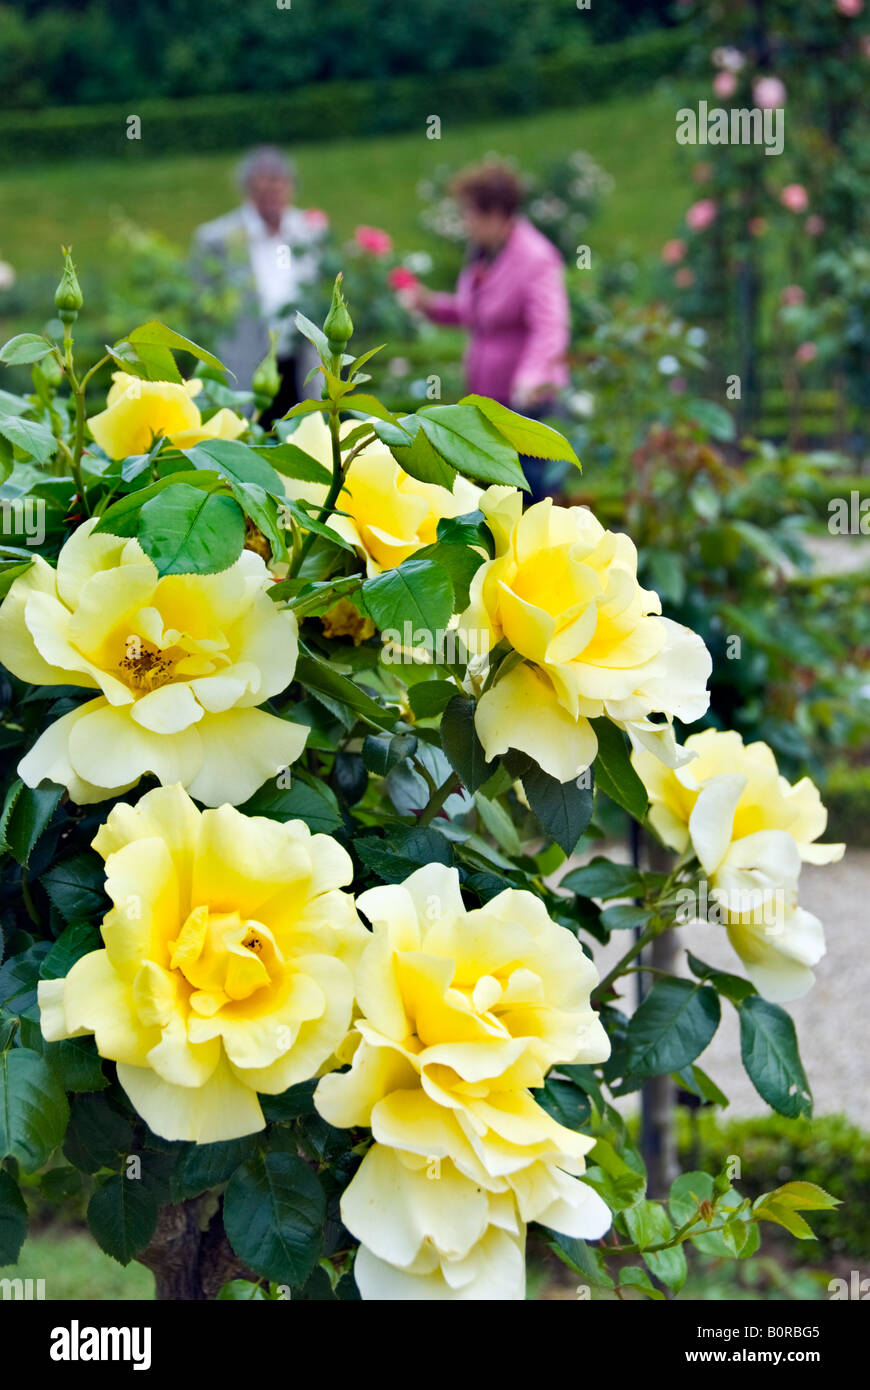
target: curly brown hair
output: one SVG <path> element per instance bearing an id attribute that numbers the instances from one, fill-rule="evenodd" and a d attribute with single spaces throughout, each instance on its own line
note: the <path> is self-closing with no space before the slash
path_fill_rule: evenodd
<path id="1" fill-rule="evenodd" d="M 480 212 L 486 213 L 497 211 L 508 217 L 513 216 L 522 202 L 523 192 L 520 181 L 511 169 L 497 162 L 489 162 L 463 171 L 456 176 L 450 186 L 450 192 L 458 200 L 469 203 Z"/>

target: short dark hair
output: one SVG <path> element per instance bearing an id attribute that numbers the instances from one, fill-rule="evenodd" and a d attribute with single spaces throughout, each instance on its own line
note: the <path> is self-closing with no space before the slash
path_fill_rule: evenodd
<path id="1" fill-rule="evenodd" d="M 519 179 L 509 167 L 496 162 L 488 162 L 461 172 L 451 183 L 450 190 L 453 196 L 459 200 L 469 203 L 479 211 L 485 213 L 496 211 L 511 217 L 522 203 L 523 191 Z"/>

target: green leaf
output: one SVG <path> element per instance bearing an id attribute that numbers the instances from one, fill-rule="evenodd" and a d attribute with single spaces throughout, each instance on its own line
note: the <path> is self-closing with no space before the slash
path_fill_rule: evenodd
<path id="1" fill-rule="evenodd" d="M 125 1117 L 119 1113 L 104 1095 L 92 1093 L 74 1097 L 71 1104 L 69 1124 L 63 1146 L 64 1155 L 73 1166 L 86 1173 L 94 1173 L 103 1168 L 119 1169 L 123 1159 L 131 1152 L 133 1145 L 132 1128 Z"/>
<path id="2" fill-rule="evenodd" d="M 421 682 L 412 686 L 409 691 L 409 702 L 413 713 L 417 719 L 428 719 L 441 714 L 456 694 L 457 688 L 453 681 L 436 680 Z"/>
<path id="3" fill-rule="evenodd" d="M 39 973 L 40 979 L 46 980 L 57 979 L 65 977 L 74 964 L 85 955 L 101 947 L 102 943 L 99 933 L 94 927 L 84 922 L 74 922 L 67 926 L 51 947 L 42 962 Z"/>
<path id="4" fill-rule="evenodd" d="M 249 816 L 266 816 L 275 821 L 284 822 L 297 819 L 302 820 L 313 833 L 332 834 L 342 826 L 342 818 L 336 797 L 331 788 L 321 782 L 306 782 L 295 772 L 289 788 L 280 788 L 272 778 L 268 781 L 239 809 L 242 814 Z"/>
<path id="5" fill-rule="evenodd" d="M 744 978 L 710 967 L 691 953 L 687 951 L 687 961 L 692 972 L 699 978 L 713 985 L 719 992 L 736 1004 L 748 997 L 757 993 L 754 986 Z"/>
<path id="6" fill-rule="evenodd" d="M 37 992 L 41 965 L 49 950 L 49 942 L 37 941 L 24 951 L 10 956 L 0 968 L 0 1004 L 8 1014 L 38 1020 Z"/>
<path id="7" fill-rule="evenodd" d="M 168 488 L 184 483 L 203 492 L 209 492 L 219 486 L 221 481 L 216 473 L 194 470 L 174 471 L 142 488 L 136 490 L 121 498 L 106 509 L 94 530 L 99 533 L 106 533 L 118 536 L 136 536 L 140 512 L 145 504 Z"/>
<path id="8" fill-rule="evenodd" d="M 16 1263 L 28 1229 L 28 1216 L 27 1209 L 17 1183 L 10 1173 L 0 1169 L 0 1266 Z"/>
<path id="9" fill-rule="evenodd" d="M 701 1202 L 714 1202 L 714 1179 L 709 1173 L 698 1171 L 689 1171 L 678 1176 L 672 1183 L 669 1194 L 668 1203 L 673 1222 L 678 1229 L 684 1226 L 697 1212 Z M 704 1225 L 700 1223 L 698 1229 L 703 1231 Z"/>
<path id="10" fill-rule="evenodd" d="M 300 481 L 321 484 L 328 488 L 332 480 L 331 471 L 292 442 L 291 440 L 273 447 L 254 448 L 254 452 L 280 474 Z"/>
<path id="11" fill-rule="evenodd" d="M 11 443 L 39 464 L 44 465 L 52 458 L 58 447 L 58 443 L 50 429 L 44 424 L 2 412 L 0 412 L 0 434 Z"/>
<path id="12" fill-rule="evenodd" d="M 646 1270 L 638 1266 L 627 1266 L 620 1269 L 618 1277 L 618 1286 L 622 1288 L 633 1288 L 641 1292 L 649 1298 L 656 1301 L 663 1301 L 665 1296 L 662 1292 L 654 1287 Z"/>
<path id="13" fill-rule="evenodd" d="M 530 807 L 543 830 L 552 837 L 564 852 L 570 856 L 591 820 L 593 807 L 593 791 L 577 784 L 579 779 L 563 783 L 545 773 L 532 759 L 522 754 L 510 753 L 504 760 L 512 775 L 520 778 Z"/>
<path id="14" fill-rule="evenodd" d="M 237 503 L 231 498 L 214 493 L 206 493 L 181 482 L 148 501 L 141 510 L 137 536 L 142 548 L 156 566 L 159 576 L 188 573 L 212 574 L 226 570 L 238 559 L 244 545 L 245 529 L 243 515 Z"/>
<path id="15" fill-rule="evenodd" d="M 110 1083 L 103 1071 L 101 1061 L 93 1037 L 79 1037 L 48 1043 L 41 1039 L 41 1053 L 60 1081 L 65 1091 L 75 1093 L 86 1093 L 104 1090 Z"/>
<path id="16" fill-rule="evenodd" d="M 0 818 L 0 848 L 11 854 L 18 864 L 27 867 L 32 850 L 50 822 L 63 792 L 63 786 L 53 785 L 43 788 L 27 788 L 20 779 L 15 779 L 9 788 Z"/>
<path id="17" fill-rule="evenodd" d="M 296 329 L 315 346 L 321 358 L 328 360 L 332 357 L 327 338 L 323 331 L 302 313 L 297 310 L 294 321 Z"/>
<path id="18" fill-rule="evenodd" d="M 663 1206 L 658 1202 L 642 1198 L 632 1207 L 626 1210 L 623 1217 L 632 1242 L 638 1245 L 641 1251 L 648 1246 L 668 1241 L 674 1233 L 672 1224 Z"/>
<path id="19" fill-rule="evenodd" d="M 677 1084 L 706 1102 L 725 1108 L 729 1105 L 729 1100 L 707 1074 L 696 1063 L 673 1074 Z"/>
<path id="20" fill-rule="evenodd" d="M 566 888 L 583 897 L 605 900 L 612 898 L 640 896 L 644 891 L 644 877 L 638 869 L 631 865 L 612 862 L 597 855 L 590 863 L 567 874 L 561 881 L 560 888 Z"/>
<path id="21" fill-rule="evenodd" d="M 655 915 L 653 910 L 644 908 L 635 904 L 619 904 L 602 909 L 600 916 L 601 924 L 609 931 L 631 929 L 645 925 Z"/>
<path id="22" fill-rule="evenodd" d="M 41 876 L 41 881 L 51 901 L 66 921 L 102 916 L 110 906 L 104 890 L 105 872 L 102 862 L 95 853 L 84 853 L 59 862 Z"/>
<path id="23" fill-rule="evenodd" d="M 628 1056 L 628 1070 L 635 1075 L 655 1075 L 677 1071 L 692 1062 L 709 1044 L 719 1024 L 721 1013 L 718 995 L 710 986 L 699 986 L 688 980 L 667 978 L 659 979 L 631 1019 L 627 1034 Z"/>
<path id="24" fill-rule="evenodd" d="M 217 439 L 203 441 L 182 452 L 197 470 L 211 470 L 232 483 L 253 484 L 267 492 L 283 497 L 284 490 L 278 475 L 264 458 L 263 453 L 276 451 L 256 451 L 238 441 Z"/>
<path id="25" fill-rule="evenodd" d="M 416 552 L 414 556 L 415 563 L 430 560 L 446 573 L 451 582 L 453 590 L 453 611 L 462 612 L 468 605 L 472 580 L 476 572 L 484 562 L 484 557 L 477 551 L 464 544 L 450 544 L 439 541 Z"/>
<path id="26" fill-rule="evenodd" d="M 434 449 L 457 470 L 468 476 L 485 483 L 504 484 L 529 491 L 516 451 L 475 405 L 464 404 L 428 407 L 418 413 L 421 429 Z"/>
<path id="27" fill-rule="evenodd" d="M 540 1106 L 560 1124 L 570 1129 L 580 1130 L 588 1123 L 591 1113 L 591 1105 L 588 1096 L 570 1081 L 550 1077 L 545 1083 L 544 1087 L 536 1090 L 533 1096 Z"/>
<path id="28" fill-rule="evenodd" d="M 367 770 L 383 777 L 387 775 L 392 769 L 413 755 L 419 742 L 413 734 L 380 734 L 368 736 L 364 739 L 362 753 L 364 764 Z"/>
<path id="29" fill-rule="evenodd" d="M 24 333 L 15 336 L 6 342 L 0 350 L 0 361 L 8 365 L 26 364 L 38 362 L 52 351 L 52 344 L 41 335 L 30 333 Z"/>
<path id="30" fill-rule="evenodd" d="M 69 1108 L 62 1086 L 43 1058 L 36 1053 L 22 1047 L 0 1053 L 0 1159 L 9 1156 L 16 1158 L 26 1173 L 34 1172 L 46 1163 L 54 1150 L 62 1141 L 69 1117 Z"/>
<path id="31" fill-rule="evenodd" d="M 225 373 L 229 371 L 218 358 L 199 345 L 156 320 L 152 320 L 134 329 L 117 347 L 123 347 L 124 343 L 131 343 L 142 362 L 157 362 L 163 360 L 161 350 L 165 350 L 170 355 L 176 351 L 184 351 L 218 371 Z M 161 379 L 159 376 L 150 379 Z"/>
<path id="32" fill-rule="evenodd" d="M 409 625 L 412 634 L 419 630 L 437 635 L 446 629 L 454 610 L 454 590 L 448 574 L 433 560 L 420 560 L 415 557 L 365 582 L 362 591 L 365 606 L 380 630 L 404 633 L 405 624 Z"/>
<path id="33" fill-rule="evenodd" d="M 371 697 L 350 680 L 310 653 L 302 652 L 298 659 L 294 679 L 308 690 L 320 693 L 352 710 L 357 716 L 378 727 L 390 727 L 395 721 L 395 713 L 385 710 Z"/>
<path id="34" fill-rule="evenodd" d="M 374 428 L 381 441 L 387 444 L 396 460 L 405 472 L 423 482 L 443 487 L 452 492 L 457 470 L 435 449 L 422 428 L 420 418 L 414 415 L 403 417 L 399 427 L 375 421 Z"/>
<path id="35" fill-rule="evenodd" d="M 321 1248 L 321 1230 L 326 1210 L 325 1195 L 316 1175 L 302 1159 L 285 1153 L 269 1153 L 246 1163 L 234 1174 L 225 1193 L 223 1215 L 228 1239 L 237 1256 L 257 1272 L 277 1282 L 295 1285 L 304 1283 L 316 1264 Z"/>
<path id="36" fill-rule="evenodd" d="M 492 534 L 487 525 L 483 513 L 479 510 L 457 517 L 441 518 L 437 524 L 437 540 L 447 545 L 458 545 L 475 548 L 483 551 L 487 556 L 491 557 L 494 549 Z"/>
<path id="37" fill-rule="evenodd" d="M 614 1281 L 606 1270 L 603 1259 L 598 1249 L 579 1238 L 571 1237 L 555 1231 L 548 1231 L 548 1243 L 551 1249 L 566 1265 L 590 1284 L 607 1288 L 614 1288 Z"/>
<path id="38" fill-rule="evenodd" d="M 473 793 L 487 781 L 495 769 L 495 762 L 488 761 L 475 729 L 474 720 L 476 704 L 474 700 L 463 695 L 454 695 L 444 711 L 440 728 L 443 749 L 452 767 L 468 790 Z"/>
<path id="39" fill-rule="evenodd" d="M 599 1137 L 587 1158 L 591 1165 L 584 1173 L 583 1180 L 595 1189 L 603 1198 L 612 1211 L 620 1212 L 632 1206 L 643 1194 L 646 1184 L 645 1177 L 627 1164 L 616 1151 L 610 1142 Z"/>
<path id="40" fill-rule="evenodd" d="M 815 1183 L 799 1180 L 789 1182 L 760 1198 L 754 1205 L 754 1209 L 758 1208 L 760 1202 L 773 1198 L 781 1205 L 797 1210 L 831 1210 L 842 1204 L 840 1200 Z"/>
<path id="41" fill-rule="evenodd" d="M 474 394 L 461 398 L 459 406 L 472 405 L 479 409 L 518 453 L 546 460 L 571 462 L 580 467 L 580 461 L 567 439 L 555 430 L 541 422 L 530 419 L 489 398 Z"/>
<path id="42" fill-rule="evenodd" d="M 605 717 L 590 720 L 598 741 L 598 750 L 594 766 L 595 784 L 601 791 L 629 813 L 635 820 L 642 821 L 647 814 L 648 798 L 644 785 L 631 765 L 626 735 Z"/>
<path id="43" fill-rule="evenodd" d="M 738 1004 L 740 1027 L 741 1055 L 745 1069 L 759 1094 L 776 1111 L 791 1118 L 812 1114 L 812 1101 L 808 1082 L 800 1059 L 794 1022 L 784 1010 L 757 995 L 751 995 Z"/>
<path id="44" fill-rule="evenodd" d="M 150 1243 L 156 1229 L 158 1216 L 157 1201 L 144 1180 L 116 1174 L 110 1177 L 94 1192 L 87 1209 L 87 1218 L 90 1229 L 100 1247 L 122 1265 L 126 1265 Z"/>
<path id="45" fill-rule="evenodd" d="M 427 827 L 395 832 L 388 839 L 372 835 L 355 840 L 354 848 L 362 862 L 386 883 L 400 883 L 417 869 L 426 864 L 436 862 L 450 866 L 453 861 L 452 849 L 449 842 L 435 829 Z"/>
<path id="46" fill-rule="evenodd" d="M 252 1158 L 256 1149 L 256 1136 L 249 1135 L 231 1140 L 206 1144 L 191 1144 L 182 1161 L 176 1183 L 179 1198 L 188 1199 L 198 1196 L 211 1188 L 221 1186 L 228 1181 L 240 1166 Z"/>

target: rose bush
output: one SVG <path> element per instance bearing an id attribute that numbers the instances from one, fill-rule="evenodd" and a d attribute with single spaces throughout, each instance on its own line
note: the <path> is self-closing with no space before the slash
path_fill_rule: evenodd
<path id="1" fill-rule="evenodd" d="M 319 353 L 322 390 L 267 432 L 257 421 L 276 380 L 268 361 L 257 377 L 256 417 L 227 428 L 218 360 L 155 320 L 139 327 L 84 372 L 71 333 L 83 300 L 69 255 L 57 299 L 64 339 L 24 333 L 0 348 L 0 361 L 32 365 L 35 390 L 0 407 L 7 544 L 0 555 L 3 780 L 0 828 L 3 959 L 0 983 L 0 1262 L 14 1262 L 27 1229 L 25 1190 L 47 1198 L 59 1185 L 80 1199 L 97 1242 L 122 1263 L 137 1258 L 155 1272 L 158 1298 L 263 1297 L 469 1300 L 524 1298 L 528 1226 L 598 1294 L 616 1288 L 652 1298 L 683 1287 L 693 1246 L 748 1257 L 766 1220 L 809 1231 L 795 1212 L 834 1200 L 806 1183 L 749 1201 L 720 1176 L 693 1173 L 667 1196 L 612 1100 L 676 1072 L 709 1104 L 725 1098 L 698 1064 L 727 1001 L 739 1011 L 747 1070 L 764 1100 L 786 1115 L 807 1114 L 811 1103 L 791 1018 L 772 1002 L 763 923 L 728 919 L 749 978 L 726 975 L 687 955 L 694 980 L 662 974 L 632 1017 L 623 1012 L 624 977 L 711 874 L 730 914 L 746 873 L 792 886 L 802 857 L 821 863 L 824 814 L 810 786 L 784 784 L 766 753 L 682 731 L 705 711 L 710 658 L 695 633 L 661 617 L 658 593 L 638 585 L 636 548 L 583 508 L 523 507 L 522 453 L 577 464 L 569 443 L 551 429 L 479 396 L 396 416 L 365 389 L 371 352 L 349 353 L 353 325 L 338 282 L 323 326 L 296 320 Z M 675 852 L 668 871 L 587 857 L 612 815 L 630 816 Z M 87 389 L 109 362 L 125 374 L 105 412 L 91 412 Z M 631 945 L 602 979 L 592 960 L 596 945 L 633 926 Z M 198 358 L 196 394 L 175 359 Z M 741 853 L 764 840 L 764 859 Z"/>

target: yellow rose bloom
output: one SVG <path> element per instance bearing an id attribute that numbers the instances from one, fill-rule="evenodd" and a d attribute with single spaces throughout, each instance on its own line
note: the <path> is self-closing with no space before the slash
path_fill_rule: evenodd
<path id="1" fill-rule="evenodd" d="M 523 511 L 519 492 L 494 486 L 479 501 L 495 538 L 495 557 L 478 568 L 471 585 L 469 606 L 459 623 L 467 649 L 479 658 L 505 639 L 524 660 L 510 667 L 478 700 L 475 725 L 488 759 L 514 748 L 531 756 L 548 774 L 565 783 L 580 775 L 596 757 L 597 740 L 589 719 L 605 716 L 626 730 L 634 747 L 644 747 L 672 766 L 681 760 L 671 726 L 674 716 L 691 723 L 705 712 L 710 700 L 705 686 L 713 664 L 702 640 L 690 630 L 661 616 L 661 603 L 656 593 L 642 589 L 637 580 L 637 551 L 628 536 L 605 530 L 586 507 L 559 508 L 548 499 Z M 651 714 L 665 715 L 667 723 L 652 722 Z"/>
<path id="2" fill-rule="evenodd" d="M 181 450 L 207 439 L 236 439 L 247 427 L 248 421 L 223 407 L 205 424 L 193 399 L 202 389 L 202 381 L 195 378 L 182 383 L 144 380 L 121 371 L 113 373 L 113 385 L 107 394 L 107 409 L 89 419 L 88 424 L 95 441 L 111 459 L 117 460 L 148 452 L 157 436 L 162 436 Z"/>
<path id="3" fill-rule="evenodd" d="M 19 765 L 18 773 L 30 787 L 47 778 L 67 787 L 74 802 L 93 803 L 128 789 L 149 772 L 165 785 L 180 782 L 203 804 L 242 803 L 266 780 L 300 756 L 308 729 L 255 708 L 288 686 L 297 660 L 297 623 L 291 611 L 278 609 L 268 596 L 270 577 L 262 558 L 245 549 L 232 567 L 214 575 L 182 574 L 161 577 L 136 540 L 93 533 L 93 519 L 77 529 L 62 548 L 55 570 L 37 555 L 31 568 L 14 582 L 0 609 L 0 660 L 16 677 L 36 685 L 73 685 L 99 690 L 101 694 L 52 723 Z"/>
<path id="4" fill-rule="evenodd" d="M 276 1094 L 319 1073 L 349 1028 L 353 1001 L 353 967 L 367 935 L 349 894 L 339 890 L 353 878 L 350 856 L 332 837 L 311 834 L 304 822 L 247 817 L 228 805 L 200 812 L 180 786 L 153 789 L 134 806 L 121 803 L 114 808 L 92 843 L 106 861 L 106 890 L 114 905 L 101 923 L 104 948 L 81 957 L 64 978 L 39 983 L 42 1032 L 49 1041 L 93 1033 L 100 1055 L 116 1062 L 119 1082 L 153 1132 L 167 1139 L 210 1143 L 242 1136 L 265 1126 L 256 1092 Z"/>
<path id="5" fill-rule="evenodd" d="M 738 732 L 710 729 L 689 736 L 684 745 L 692 760 L 673 772 L 639 750 L 631 758 L 651 798 L 650 823 L 667 845 L 682 854 L 690 843 L 690 822 L 702 792 L 714 778 L 728 775 L 740 780 L 731 784 L 729 798 L 716 821 L 729 843 L 760 831 L 787 831 L 797 844 L 802 862 L 821 865 L 842 859 L 844 844 L 815 844 L 827 827 L 827 813 L 815 784 L 807 777 L 792 785 L 779 772 L 774 753 L 762 740 L 746 745 Z M 703 806 L 695 825 L 703 821 Z"/>
<path id="6" fill-rule="evenodd" d="M 449 1160 L 425 1159 L 376 1144 L 369 1150 L 342 1203 L 343 1220 L 362 1242 L 355 1259 L 354 1276 L 364 1301 L 522 1301 L 525 1297 L 525 1224 L 520 1220 L 510 1191 L 492 1192 L 461 1174 Z"/>
<path id="7" fill-rule="evenodd" d="M 326 523 L 365 559 L 369 576 L 396 566 L 422 548 L 436 542 L 438 521 L 476 510 L 482 490 L 457 474 L 453 491 L 415 479 L 403 471 L 384 444 L 378 441 L 366 447 L 352 462 L 336 504 L 337 512 Z M 331 437 L 322 413 L 305 415 L 289 440 L 332 471 Z M 285 488 L 290 498 L 324 504 L 329 489 L 324 485 L 307 484 L 285 477 Z M 357 420 L 342 425 L 343 434 L 358 426 Z"/>
<path id="8" fill-rule="evenodd" d="M 439 1201 L 437 1181 L 424 1188 L 405 1176 L 426 1162 L 444 1164 L 452 1185 L 458 1174 L 487 1193 L 515 1203 L 516 1228 L 533 1219 L 573 1235 L 597 1239 L 611 1224 L 607 1206 L 579 1178 L 592 1140 L 560 1125 L 536 1102 L 529 1088 L 542 1086 L 548 1071 L 559 1062 L 600 1062 L 609 1056 L 609 1041 L 589 1001 L 598 976 L 576 939 L 550 919 L 542 903 L 527 891 L 506 890 L 479 910 L 464 909 L 456 870 L 433 864 L 414 872 L 403 884 L 368 890 L 357 902 L 375 929 L 356 970 L 358 1019 L 343 1055 L 354 1048 L 350 1070 L 321 1080 L 314 1101 L 322 1116 L 337 1127 L 369 1126 L 376 1141 L 342 1198 L 342 1220 L 376 1258 L 413 1274 L 434 1272 L 419 1266 L 419 1201 Z M 479 1198 L 469 1230 L 476 1244 L 495 1219 Z M 442 1255 L 462 1259 L 471 1246 L 445 1238 Z M 375 1239 L 363 1213 L 377 1209 L 381 1236 Z M 382 1156 L 381 1147 L 395 1151 L 399 1164 Z M 451 1184 L 442 1189 L 446 1208 Z"/>
<path id="9" fill-rule="evenodd" d="M 803 996 L 815 981 L 811 968 L 826 952 L 822 922 L 798 906 L 798 881 L 802 863 L 825 864 L 841 859 L 845 845 L 815 843 L 826 828 L 827 814 L 815 785 L 808 777 L 793 785 L 779 773 L 773 751 L 761 740 L 745 746 L 739 733 L 708 730 L 688 737 L 685 747 L 692 761 L 670 771 L 644 750 L 633 752 L 633 763 L 651 798 L 650 822 L 665 843 L 680 854 L 692 850 L 711 884 L 711 897 L 753 984 L 767 998 L 780 1003 Z"/>

